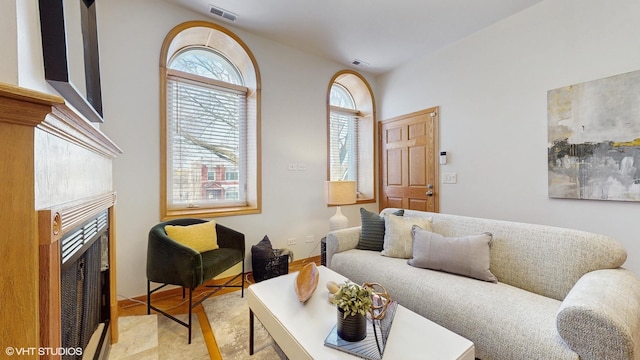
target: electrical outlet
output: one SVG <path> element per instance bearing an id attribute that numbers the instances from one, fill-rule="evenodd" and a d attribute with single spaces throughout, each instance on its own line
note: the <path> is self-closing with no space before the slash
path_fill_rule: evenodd
<path id="1" fill-rule="evenodd" d="M 295 245 L 296 243 L 296 238 L 290 238 L 287 240 L 287 244 L 290 245 Z"/>
<path id="2" fill-rule="evenodd" d="M 296 171 L 297 169 L 297 164 L 295 163 L 288 163 L 287 168 L 288 171 Z"/>
<path id="3" fill-rule="evenodd" d="M 314 241 L 314 236 L 312 235 L 307 235 L 305 239 L 305 242 L 308 243 L 313 243 Z"/>

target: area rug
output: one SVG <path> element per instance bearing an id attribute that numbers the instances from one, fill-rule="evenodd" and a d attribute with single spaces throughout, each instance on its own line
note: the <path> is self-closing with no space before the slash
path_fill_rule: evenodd
<path id="1" fill-rule="evenodd" d="M 241 298 L 240 292 L 232 292 L 227 294 L 213 297 L 202 303 L 210 324 L 222 358 L 224 360 L 254 359 L 261 360 L 283 360 L 287 358 L 256 317 L 254 335 L 254 355 L 249 357 L 249 308 L 247 302 L 247 297 Z"/>

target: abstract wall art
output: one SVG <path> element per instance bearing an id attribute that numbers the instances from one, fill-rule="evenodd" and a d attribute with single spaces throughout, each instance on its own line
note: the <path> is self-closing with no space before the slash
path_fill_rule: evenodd
<path id="1" fill-rule="evenodd" d="M 628 73 L 551 90 L 547 92 L 548 110 L 548 185 L 549 197 L 556 198 L 624 201 L 640 201 L 640 70 Z"/>

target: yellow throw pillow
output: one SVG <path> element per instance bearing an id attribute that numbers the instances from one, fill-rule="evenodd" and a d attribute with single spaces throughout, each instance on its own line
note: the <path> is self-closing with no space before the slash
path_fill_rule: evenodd
<path id="1" fill-rule="evenodd" d="M 212 250 L 218 249 L 216 229 L 215 228 L 215 221 L 208 221 L 208 222 L 185 226 L 165 225 L 165 231 L 170 238 L 201 253 Z"/>

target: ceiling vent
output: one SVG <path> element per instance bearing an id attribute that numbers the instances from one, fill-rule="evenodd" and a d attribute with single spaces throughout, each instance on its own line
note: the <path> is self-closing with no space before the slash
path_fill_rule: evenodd
<path id="1" fill-rule="evenodd" d="M 214 15 L 221 17 L 232 22 L 235 22 L 238 16 L 235 14 L 221 8 L 217 7 L 213 5 L 210 5 L 210 9 L 209 12 Z"/>
<path id="2" fill-rule="evenodd" d="M 369 65 L 369 63 L 363 61 L 358 59 L 354 59 L 351 63 L 356 66 L 361 67 L 368 67 Z"/>

